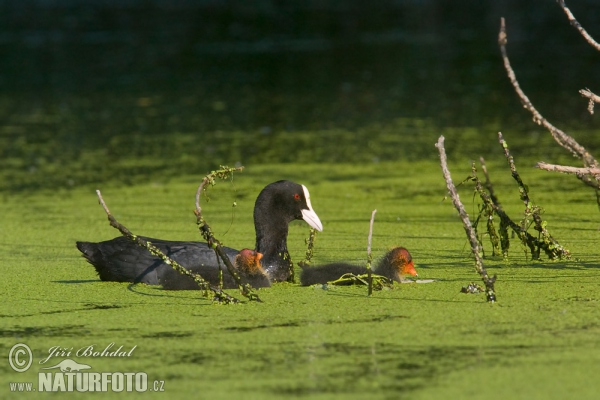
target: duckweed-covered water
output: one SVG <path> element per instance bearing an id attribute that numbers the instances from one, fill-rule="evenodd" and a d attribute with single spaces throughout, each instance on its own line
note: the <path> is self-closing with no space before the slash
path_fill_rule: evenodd
<path id="1" fill-rule="evenodd" d="M 599 157 L 598 117 L 589 115 L 577 91 L 584 87 L 597 88 L 598 56 L 569 24 L 555 2 L 407 2 L 385 1 L 377 8 L 365 2 L 256 2 L 254 9 L 243 2 L 73 2 L 3 2 L 0 6 L 0 216 L 0 354 L 0 398 L 51 398 L 38 381 L 40 373 L 58 374 L 59 369 L 41 370 L 67 359 L 90 366 L 89 372 L 147 373 L 146 397 L 229 399 L 233 398 L 528 399 L 598 398 L 600 369 L 599 236 L 600 220 L 595 194 L 572 177 L 532 169 L 536 161 L 580 165 L 523 111 L 506 78 L 496 43 L 499 17 L 507 17 L 511 61 L 523 88 L 543 114 Z M 197 292 L 170 292 L 150 286 L 102 282 L 75 249 L 75 240 L 103 241 L 119 235 L 109 224 L 93 190 L 100 189 L 114 216 L 135 233 L 174 240 L 200 240 L 192 210 L 200 178 L 221 164 L 245 164 L 245 171 L 211 189 L 202 207 L 217 237 L 230 247 L 253 247 L 252 207 L 258 192 L 270 182 L 287 178 L 306 185 L 325 230 L 317 236 L 314 265 L 334 261 L 365 262 L 370 214 L 377 209 L 373 241 L 375 259 L 398 244 L 411 250 L 422 284 L 403 284 L 367 297 L 365 287 L 302 287 L 284 282 L 258 292 L 263 302 L 217 306 Z M 497 274 L 497 304 L 487 304 L 483 295 L 460 294 L 460 288 L 478 280 L 462 225 L 446 194 L 434 144 L 443 133 L 455 184 L 471 174 L 470 162 L 484 155 L 496 192 L 509 215 L 518 220 L 524 209 L 496 138 L 502 130 L 533 200 L 544 209 L 549 231 L 574 255 L 572 261 L 531 261 L 513 237 L 508 261 L 492 257 L 490 244 L 484 236 L 488 273 Z M 298 220 L 291 225 L 288 246 L 295 263 L 303 259 L 308 226 Z M 26 372 L 17 373 L 8 361 L 10 350 L 20 342 L 32 350 L 33 364 Z M 571 8 L 587 28 L 597 26 L 596 2 L 572 2 Z M 122 350 L 123 357 L 77 356 L 77 350 L 88 348 Z M 459 192 L 472 217 L 479 208 L 467 183 Z M 127 393 L 82 393 L 75 391 L 64 398 L 125 397 Z M 11 384 L 30 382 L 36 393 L 11 393 Z M 64 350 L 42 365 L 52 347 Z"/>
<path id="2" fill-rule="evenodd" d="M 394 245 L 403 245 L 412 252 L 420 278 L 436 280 L 428 284 L 403 284 L 367 297 L 365 287 L 306 287 L 285 283 L 258 291 L 263 302 L 217 306 L 197 292 L 172 292 L 149 286 L 101 282 L 75 249 L 74 240 L 105 240 L 116 236 L 91 189 L 62 190 L 4 198 L 0 253 L 3 266 L 0 345 L 5 355 L 15 343 L 25 343 L 33 350 L 34 364 L 28 372 L 15 373 L 6 362 L 0 366 L 3 392 L 8 393 L 9 382 L 36 382 L 41 367 L 54 365 L 66 357 L 54 357 L 45 365 L 38 364 L 54 345 L 76 350 L 92 345 L 102 349 L 112 343 L 127 349 L 135 348 L 129 357 L 70 357 L 101 372 L 146 372 L 150 381 L 164 381 L 164 392 L 171 397 L 228 398 L 246 396 L 253 398 L 447 398 L 595 398 L 598 388 L 594 380 L 599 359 L 598 269 L 600 257 L 596 244 L 600 219 L 593 194 L 570 177 L 521 168 L 536 203 L 544 206 L 551 233 L 573 252 L 573 262 L 533 262 L 525 257 L 519 244 L 513 241 L 509 260 L 485 258 L 489 273 L 498 275 L 496 304 L 487 304 L 483 295 L 460 294 L 460 288 L 478 279 L 460 221 L 449 201 L 442 201 L 446 191 L 436 162 L 424 161 L 412 163 L 400 162 L 371 165 L 272 165 L 249 168 L 234 177 L 233 183 L 221 183 L 212 190 L 204 212 L 220 239 L 237 248 L 254 245 L 251 212 L 255 196 L 263 185 L 283 176 L 306 184 L 310 191 L 313 205 L 324 224 L 324 231 L 317 236 L 314 264 L 340 260 L 363 263 L 366 258 L 366 240 L 371 209 L 378 209 L 372 245 L 376 257 Z M 192 214 L 194 195 L 200 177 L 186 176 L 172 181 L 124 186 L 107 184 L 99 188 L 115 216 L 136 233 L 179 240 L 199 239 Z M 488 164 L 504 207 L 517 219 L 522 207 L 505 163 Z M 295 262 L 303 258 L 308 227 L 302 222 L 292 223 L 288 244 Z M 470 166 L 466 163 L 451 165 L 456 180 L 468 174 Z M 477 209 L 466 188 L 461 193 L 470 213 Z M 88 393 L 69 394 L 77 398 L 87 398 Z"/>

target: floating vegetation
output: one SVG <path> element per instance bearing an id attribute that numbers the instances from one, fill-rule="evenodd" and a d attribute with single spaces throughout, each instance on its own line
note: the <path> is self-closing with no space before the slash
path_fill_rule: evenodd
<path id="1" fill-rule="evenodd" d="M 208 282 L 199 274 L 192 272 L 165 254 L 150 242 L 145 240 L 129 231 L 130 230 L 117 221 L 108 208 L 99 189 L 96 192 L 100 202 L 107 215 L 111 226 L 120 231 L 122 235 L 133 241 L 140 246 L 145 248 L 152 254 L 161 258 L 167 264 L 180 273 L 191 277 L 198 285 L 206 297 L 208 297 L 208 290 L 212 291 L 214 295 L 213 301 L 226 304 L 239 303 L 239 300 L 231 296 L 223 291 L 221 285 L 218 287 L 212 285 Z M 202 235 L 209 245 L 222 260 L 237 283 L 241 293 L 250 300 L 261 302 L 260 298 L 252 290 L 248 284 L 242 284 L 241 280 L 231 262 L 223 250 L 221 244 L 214 236 L 210 227 L 203 218 L 201 208 L 199 204 L 200 195 L 205 189 L 206 184 L 215 185 L 215 178 L 225 179 L 229 177 L 236 171 L 243 169 L 243 167 L 231 168 L 222 165 L 219 170 L 213 171 L 204 178 L 197 191 L 196 198 L 196 207 L 194 212 L 197 217 L 197 223 Z"/>
<path id="2" fill-rule="evenodd" d="M 369 287 L 369 297 L 371 294 L 372 290 L 382 290 L 386 287 L 390 288 L 393 287 L 393 281 L 384 276 L 375 274 L 368 272 L 370 273 L 357 275 L 352 273 L 346 273 L 336 280 L 328 282 L 327 284 L 336 285 L 365 285 Z"/>
<path id="3" fill-rule="evenodd" d="M 461 289 L 461 293 L 476 294 L 483 293 L 485 290 L 479 285 L 472 282 L 467 286 L 463 286 Z"/>

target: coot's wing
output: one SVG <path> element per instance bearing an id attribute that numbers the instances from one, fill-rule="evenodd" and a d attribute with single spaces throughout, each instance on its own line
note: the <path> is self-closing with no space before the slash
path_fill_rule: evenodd
<path id="1" fill-rule="evenodd" d="M 105 281 L 144 283 L 154 285 L 160 284 L 160 277 L 167 271 L 173 271 L 172 267 L 166 264 L 158 257 L 153 255 L 147 250 L 124 237 L 119 237 L 111 240 L 97 243 L 83 242 L 77 242 L 77 246 L 84 256 L 95 268 L 100 278 Z M 143 239 L 152 243 L 168 256 L 187 268 L 193 268 L 194 266 L 209 265 L 218 266 L 214 250 L 210 249 L 205 242 L 183 242 L 167 241 L 153 238 L 141 237 Z M 237 253 L 235 249 L 223 248 L 232 261 Z"/>

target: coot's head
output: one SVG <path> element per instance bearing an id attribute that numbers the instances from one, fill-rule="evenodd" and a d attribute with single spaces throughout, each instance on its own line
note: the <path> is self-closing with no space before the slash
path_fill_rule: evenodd
<path id="1" fill-rule="evenodd" d="M 263 189 L 257 198 L 254 212 L 255 224 L 264 225 L 288 223 L 294 220 L 301 219 L 308 223 L 311 227 L 319 231 L 323 229 L 321 221 L 315 212 L 312 207 L 308 190 L 305 186 L 290 181 L 282 180 L 268 185 Z"/>
<path id="2" fill-rule="evenodd" d="M 235 256 L 235 266 L 243 273 L 248 275 L 265 274 L 260 261 L 263 256 L 262 254 L 253 250 L 249 249 L 243 249 Z"/>
<path id="3" fill-rule="evenodd" d="M 398 275 L 402 276 L 409 275 L 414 276 L 418 276 L 418 275 L 415 269 L 411 254 L 409 252 L 406 248 L 402 247 L 396 247 L 389 252 L 389 257 L 390 261 L 393 266 L 397 271 Z"/>

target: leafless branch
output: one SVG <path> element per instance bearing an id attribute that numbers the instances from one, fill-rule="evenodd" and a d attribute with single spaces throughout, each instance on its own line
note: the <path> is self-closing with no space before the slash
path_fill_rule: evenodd
<path id="1" fill-rule="evenodd" d="M 594 113 L 594 107 L 595 103 L 600 103 L 600 96 L 596 95 L 587 88 L 579 90 L 579 92 L 582 96 L 587 98 L 589 99 L 588 108 L 589 113 L 593 115 Z"/>
<path id="2" fill-rule="evenodd" d="M 507 37 L 504 17 L 502 18 L 498 40 L 504 64 L 508 77 L 524 108 L 528 110 L 533 116 L 533 121 L 537 124 L 542 126 L 549 130 L 556 142 L 576 156 L 582 159 L 586 167 L 598 167 L 597 161 L 591 156 L 589 152 L 574 139 L 553 125 L 540 114 L 520 87 L 510 63 L 506 50 Z"/>
<path id="3" fill-rule="evenodd" d="M 373 286 L 372 271 L 371 265 L 372 259 L 372 255 L 371 251 L 372 247 L 372 237 L 374 222 L 375 215 L 378 210 L 374 209 L 371 216 L 370 223 L 370 227 L 368 236 L 367 259 L 367 268 L 368 290 L 368 296 L 372 295 Z"/>
<path id="4" fill-rule="evenodd" d="M 543 162 L 538 162 L 536 165 L 537 168 L 548 171 L 559 172 L 570 174 L 578 174 L 584 175 L 591 174 L 600 177 L 600 168 L 582 168 L 552 164 L 550 164 Z M 600 187 L 596 188 L 600 189 Z"/>
<path id="5" fill-rule="evenodd" d="M 509 150 L 508 145 L 504 139 L 501 132 L 498 132 L 498 137 L 510 167 L 512 176 L 518 184 L 520 196 L 525 205 L 524 218 L 521 223 L 523 228 L 528 224 L 527 220 L 531 217 L 534 223 L 534 229 L 540 233 L 540 246 L 537 248 L 543 248 L 552 259 L 559 258 L 557 259 L 570 258 L 570 252 L 558 243 L 547 230 L 545 221 L 542 220 L 541 214 L 543 211 L 540 207 L 534 204 L 529 195 L 529 189 L 523 182 L 518 172 L 513 158 Z M 539 258 L 539 249 L 537 252 Z"/>
<path id="6" fill-rule="evenodd" d="M 486 294 L 488 302 L 496 302 L 496 297 L 494 287 L 496 276 L 489 277 L 483 263 L 483 251 L 479 242 L 476 237 L 476 233 L 471 223 L 468 215 L 460 199 L 447 165 L 447 159 L 444 144 L 444 136 L 440 136 L 436 145 L 440 155 L 440 161 L 443 174 L 444 177 L 454 205 L 457 210 L 462 221 L 466 233 L 469 240 L 476 263 L 476 270 L 482 278 L 486 288 Z"/>
<path id="7" fill-rule="evenodd" d="M 494 204 L 500 208 L 500 204 L 498 199 L 494 191 L 493 186 L 490 179 L 486 164 L 485 163 L 485 159 L 482 157 L 480 157 L 480 162 L 482 170 L 486 179 L 485 186 L 489 193 L 493 203 Z"/>
<path id="8" fill-rule="evenodd" d="M 558 0 L 558 3 L 565 13 L 566 14 L 570 24 L 577 29 L 587 42 L 598 51 L 600 51 L 600 44 L 593 39 L 576 19 L 569 9 L 566 5 L 564 0 Z"/>
<path id="9" fill-rule="evenodd" d="M 211 285 L 198 274 L 190 271 L 165 254 L 150 242 L 147 241 L 134 234 L 127 228 L 116 220 L 108 208 L 101 194 L 100 190 L 96 190 L 99 201 L 107 215 L 110 225 L 120 231 L 122 235 L 133 241 L 138 245 L 147 249 L 152 254 L 162 259 L 164 263 L 170 266 L 180 273 L 191 277 L 200 287 L 200 288 L 205 290 L 210 289 L 214 294 L 216 300 L 226 303 L 237 303 L 239 300 L 229 295 L 218 288 Z"/>

